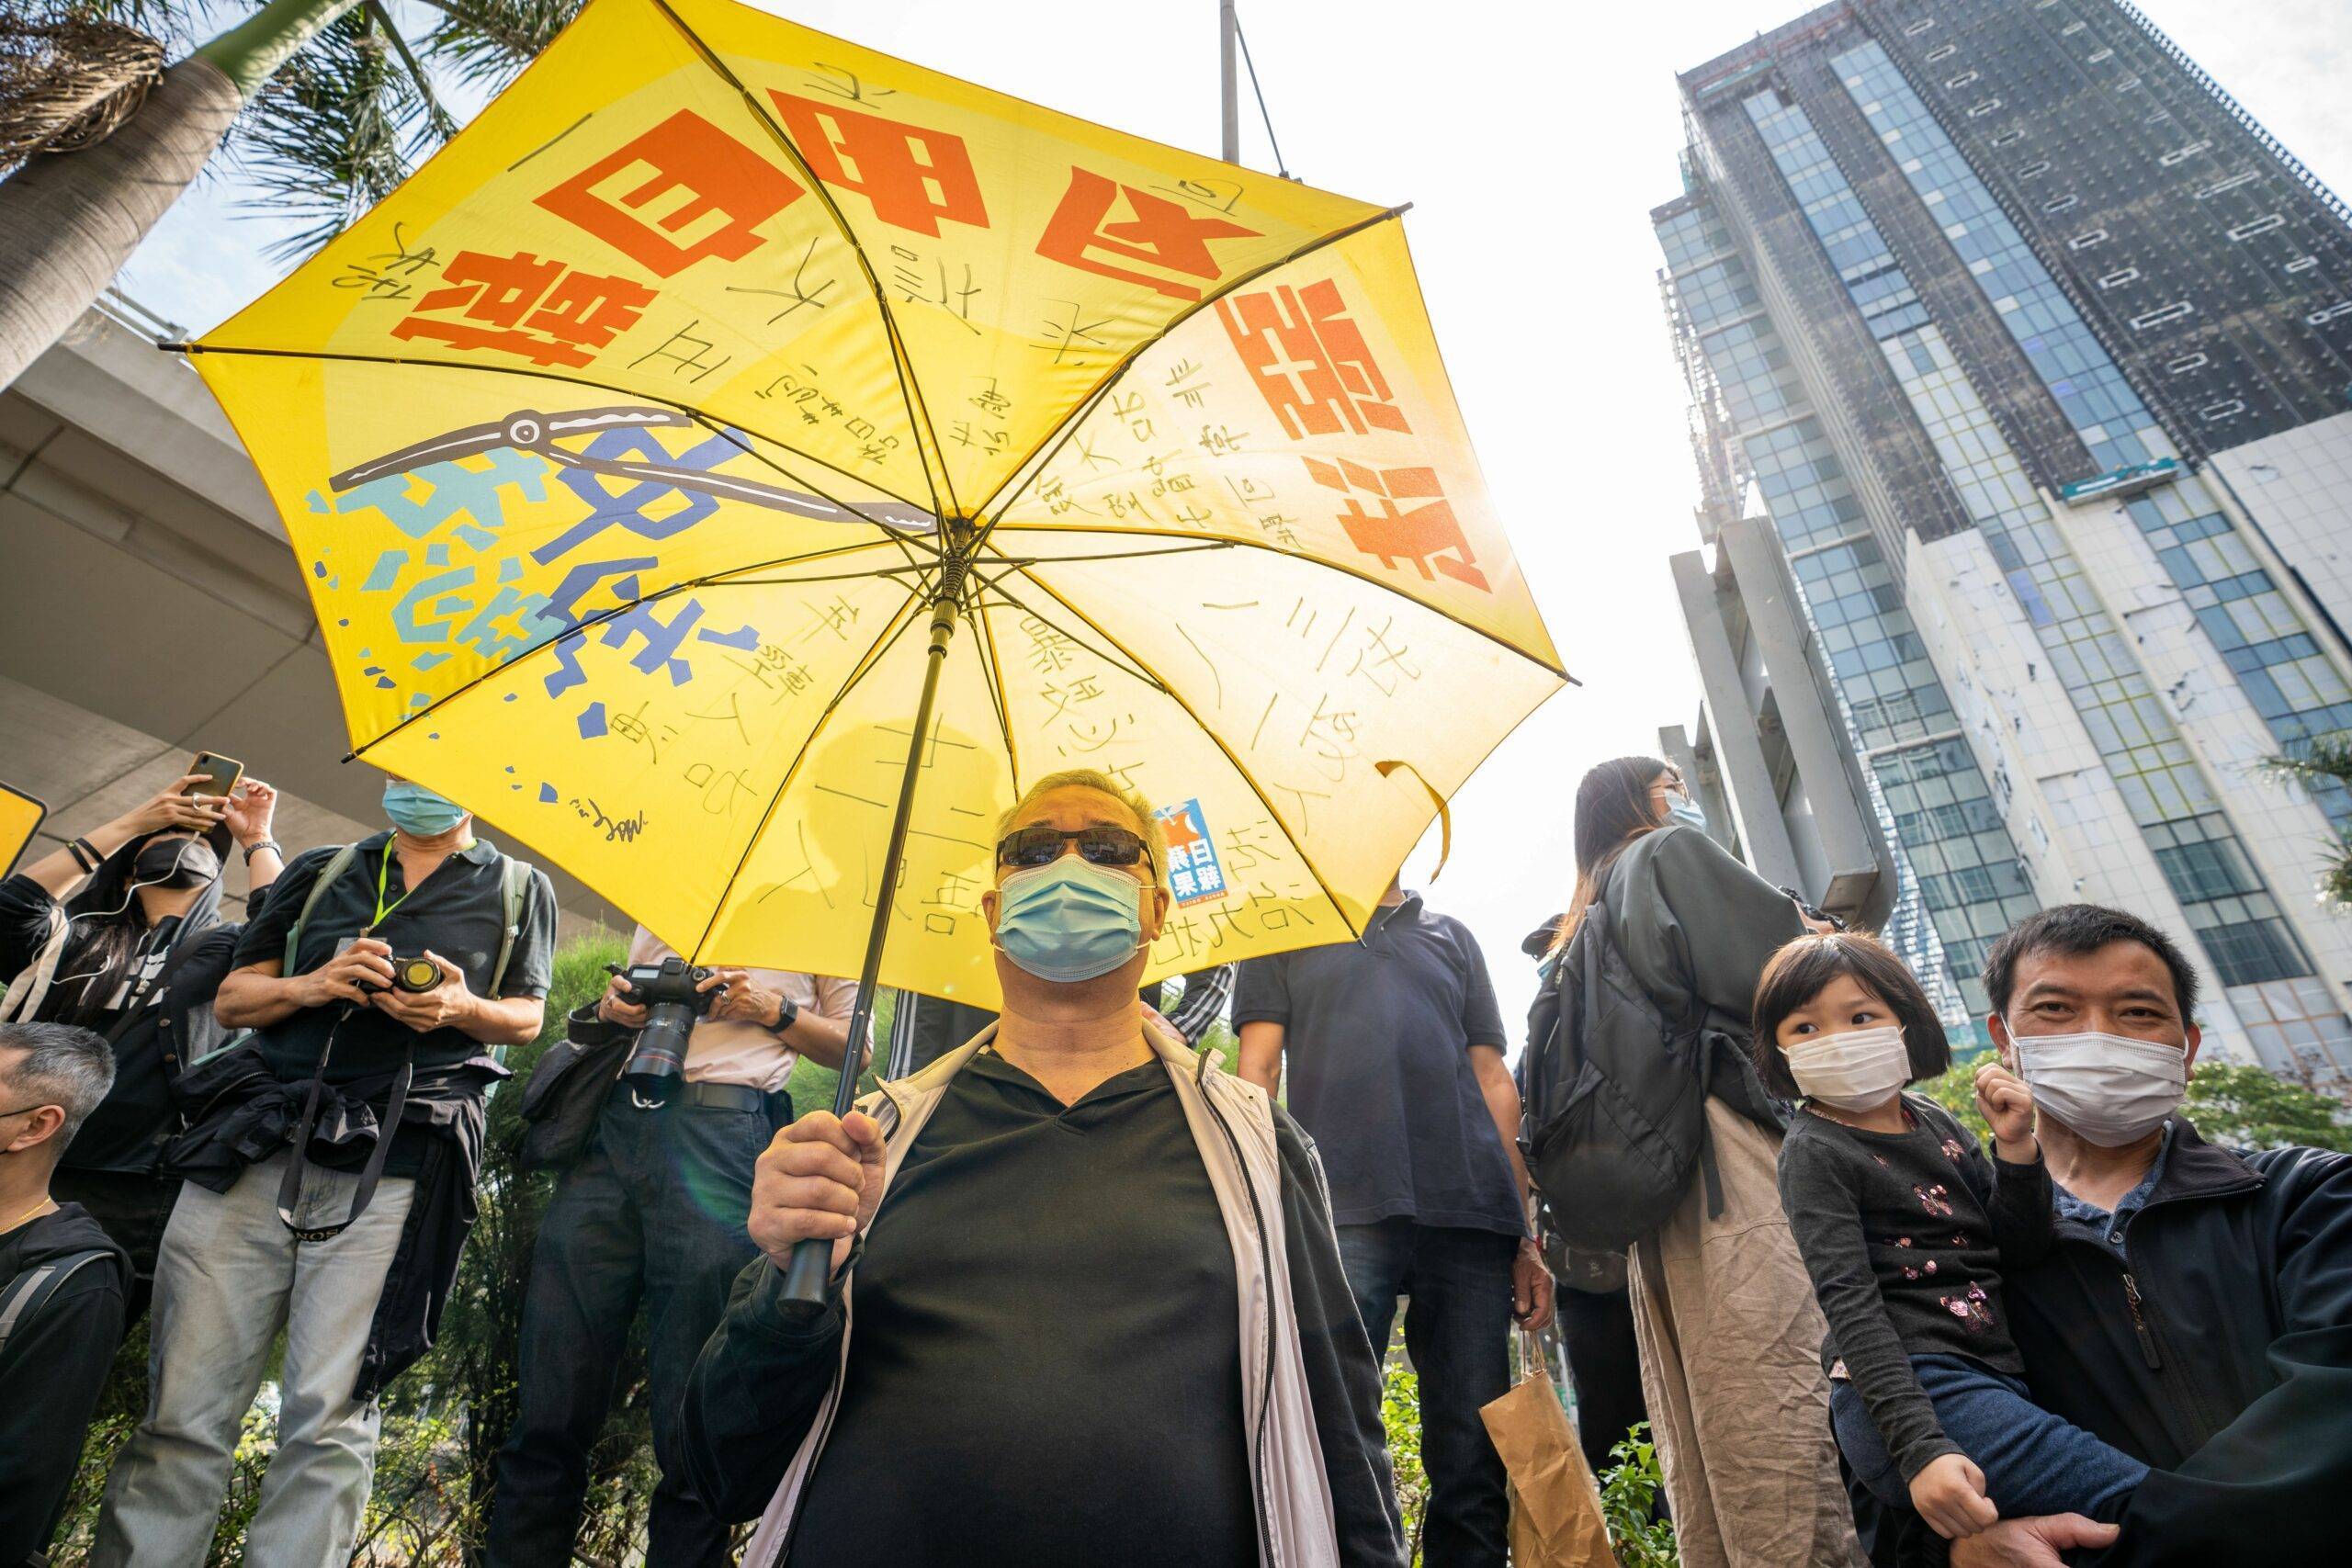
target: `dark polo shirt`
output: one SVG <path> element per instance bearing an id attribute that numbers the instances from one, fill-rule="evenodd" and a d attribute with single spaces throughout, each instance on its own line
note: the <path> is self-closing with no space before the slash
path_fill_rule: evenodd
<path id="1" fill-rule="evenodd" d="M 1254 1562 L 1259 1557 L 1241 1387 L 1238 1290 L 1230 1239 L 1166 1066 L 1155 1060 L 1108 1078 L 1067 1108 L 1026 1073 L 984 1050 L 956 1076 L 910 1147 L 870 1229 L 855 1272 L 854 1325 L 838 1415 L 798 1513 L 789 1561 L 794 1568 L 881 1561 L 1012 1568 L 1089 1562 L 1128 1568 L 1194 1568 Z"/>
<path id="2" fill-rule="evenodd" d="M 1240 965 L 1233 1010 L 1235 1026 L 1266 1021 L 1284 1025 L 1288 1109 L 1317 1145 L 1327 1170 L 1334 1224 L 1350 1226 L 1407 1217 L 1425 1226 L 1480 1229 L 1518 1236 L 1525 1232 L 1513 1175 L 1466 1053 L 1475 1044 L 1504 1049 L 1507 1039 L 1483 953 L 1466 926 L 1428 909 L 1417 893 L 1399 905 L 1378 910 L 1361 939 L 1249 961 Z"/>
<path id="3" fill-rule="evenodd" d="M 328 962 L 341 945 L 375 921 L 381 869 L 386 906 L 397 904 L 373 932 L 402 958 L 431 951 L 460 967 L 470 991 L 486 997 L 505 922 L 499 852 L 484 839 L 450 856 L 410 895 L 388 829 L 362 841 L 359 852 L 322 897 L 305 926 L 293 973 L 309 973 Z M 281 1082 L 313 1077 L 332 1031 L 334 1047 L 324 1076 L 329 1083 L 343 1083 L 389 1073 L 413 1043 L 419 1067 L 454 1065 L 481 1053 L 483 1046 L 453 1026 L 419 1033 L 379 1009 L 335 1004 L 303 1010 L 257 1032 L 262 1056 Z M 246 922 L 232 963 L 237 968 L 283 959 L 288 932 L 336 846 L 325 846 L 302 852 L 283 871 L 260 915 Z M 498 995 L 544 997 L 550 983 L 557 913 L 550 883 L 534 868 L 526 886 L 519 929 Z"/>

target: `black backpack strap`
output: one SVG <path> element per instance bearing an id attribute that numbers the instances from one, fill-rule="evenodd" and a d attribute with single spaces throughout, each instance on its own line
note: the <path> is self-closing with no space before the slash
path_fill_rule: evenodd
<path id="1" fill-rule="evenodd" d="M 1712 1132 L 1706 1117 L 1705 1103 L 1713 1091 L 1713 1045 L 1704 1028 L 1709 1006 L 1699 993 L 1687 931 L 1678 922 L 1675 931 L 1678 964 L 1687 1002 L 1681 1027 L 1684 1036 L 1692 1042 L 1696 1056 L 1701 1111 L 1697 1156 L 1710 1219 L 1719 1218 L 1724 1211 L 1722 1182 L 1713 1146 Z"/>
<path id="2" fill-rule="evenodd" d="M 4 1350 L 14 1331 L 34 1320 L 62 1286 L 85 1266 L 114 1256 L 109 1250 L 95 1248 L 46 1260 L 18 1273 L 5 1288 L 0 1288 L 0 1350 Z"/>

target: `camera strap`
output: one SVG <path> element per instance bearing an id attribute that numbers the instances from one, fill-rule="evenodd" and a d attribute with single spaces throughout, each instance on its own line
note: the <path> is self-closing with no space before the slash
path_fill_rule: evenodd
<path id="1" fill-rule="evenodd" d="M 300 1224 L 294 1211 L 300 1198 L 301 1173 L 310 1163 L 309 1149 L 326 1089 L 325 1075 L 336 1034 L 354 1009 L 347 1002 L 322 1050 L 291 1146 L 288 1166 L 277 1192 L 277 1217 L 300 1243 L 316 1243 L 329 1240 L 353 1225 L 372 1201 L 394 1136 L 401 1120 L 413 1075 L 415 1047 L 413 1042 L 404 1050 L 375 1144 L 361 1173 L 349 1210 L 340 1222 L 316 1227 Z"/>

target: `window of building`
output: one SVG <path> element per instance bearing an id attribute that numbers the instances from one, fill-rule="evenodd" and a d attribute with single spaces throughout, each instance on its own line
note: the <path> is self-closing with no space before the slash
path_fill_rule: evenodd
<path id="1" fill-rule="evenodd" d="M 2074 252 L 2086 250 L 2105 242 L 2109 236 L 2109 231 L 2099 227 L 2067 240 L 2067 247 Z"/>
<path id="2" fill-rule="evenodd" d="M 2069 209 L 2079 205 L 2080 197 L 2075 195 L 2070 194 L 2044 203 L 2041 209 L 2044 214 L 2053 214 Z"/>
<path id="3" fill-rule="evenodd" d="M 1989 97 L 1971 106 L 1966 112 L 1967 118 L 1981 118 L 2002 107 L 2003 100 L 1997 97 Z"/>
<path id="4" fill-rule="evenodd" d="M 2286 264 L 2284 270 L 2291 274 L 2311 270 L 2318 265 L 2319 262 L 2317 256 L 2306 254 Z"/>
<path id="5" fill-rule="evenodd" d="M 1975 82 L 1979 79 L 1979 73 L 1972 69 L 1943 82 L 1945 88 L 1954 90 Z"/>
<path id="6" fill-rule="evenodd" d="M 2260 177 L 2258 171 L 2248 169 L 2192 191 L 2192 198 L 2201 201 L 2254 182 Z"/>
<path id="7" fill-rule="evenodd" d="M 1936 27 L 1936 20 L 1932 17 L 1922 17 L 1908 24 L 1902 29 L 1905 37 L 1918 37 Z"/>
<path id="8" fill-rule="evenodd" d="M 1996 134 L 1989 139 L 1989 145 L 1996 148 L 2010 145 L 2023 139 L 2026 131 L 2021 128 L 2013 128 Z"/>
<path id="9" fill-rule="evenodd" d="M 2168 374 L 2177 375 L 2205 367 L 2211 363 L 2210 356 L 2201 351 L 2168 361 L 2164 367 Z"/>
<path id="10" fill-rule="evenodd" d="M 2125 267 L 2102 276 L 2097 281 L 2102 290 L 2116 288 L 2138 279 L 2142 275 L 2137 267 Z"/>
<path id="11" fill-rule="evenodd" d="M 2146 330 L 2194 314 L 2196 308 L 2189 300 L 2177 300 L 2155 310 L 2132 317 L 2129 323 L 2134 331 Z"/>
<path id="12" fill-rule="evenodd" d="M 1957 45 L 1953 43 L 1945 43 L 1931 50 L 1923 57 L 1926 62 L 1931 63 L 1938 62 L 1953 55 L 1957 50 Z"/>
<path id="13" fill-rule="evenodd" d="M 2210 141 L 2201 140 L 2174 150 L 2160 156 L 2159 163 L 2161 166 L 2172 167 L 2197 154 L 2210 150 L 2212 144 Z"/>
<path id="14" fill-rule="evenodd" d="M 2283 226 L 2286 220 L 2281 213 L 2272 212 L 2260 218 L 2229 229 L 2227 232 L 2230 241 L 2238 242 L 2267 232 Z"/>

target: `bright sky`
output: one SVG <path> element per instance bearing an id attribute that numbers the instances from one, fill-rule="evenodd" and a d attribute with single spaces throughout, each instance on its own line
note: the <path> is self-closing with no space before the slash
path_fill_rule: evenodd
<path id="1" fill-rule="evenodd" d="M 1804 7 L 1725 0 L 1618 7 L 1311 0 L 1241 0 L 1240 14 L 1290 169 L 1314 185 L 1382 204 L 1416 203 L 1406 222 L 1432 316 L 1492 490 L 1568 668 L 1582 679 L 1519 729 L 1454 801 L 1454 853 L 1430 901 L 1466 920 L 1482 942 L 1514 1032 L 1534 986 L 1519 938 L 1565 901 L 1573 874 L 1569 821 L 1576 780 L 1595 761 L 1656 749 L 1658 728 L 1693 719 L 1697 690 L 1664 562 L 1696 543 L 1682 390 L 1658 304 L 1647 209 L 1678 194 L 1680 132 L 1673 77 Z M 763 7 L 912 61 L 1125 130 L 1215 153 L 1218 136 L 1216 0 L 1005 0 L 981 7 L 958 0 L 767 0 Z M 2335 190 L 2352 193 L 2352 118 L 2343 113 L 2342 83 L 2352 76 L 2352 8 L 2339 0 L 2141 0 L 2146 13 Z M 276 225 L 240 213 L 232 173 L 185 199 L 134 258 L 119 287 L 192 333 L 210 327 L 286 270 L 259 254 Z M 1244 163 L 1274 166 L 1244 80 Z M 1435 863 L 1434 830 L 1407 866 L 1408 886 Z"/>

